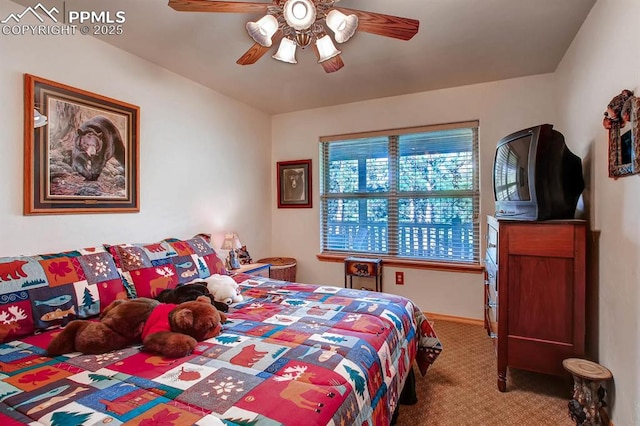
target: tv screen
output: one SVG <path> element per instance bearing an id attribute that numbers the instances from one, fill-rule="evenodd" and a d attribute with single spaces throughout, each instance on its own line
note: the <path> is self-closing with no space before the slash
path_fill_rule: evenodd
<path id="1" fill-rule="evenodd" d="M 581 159 L 572 153 L 565 144 L 564 136 L 548 123 L 518 131 L 504 137 L 498 142 L 494 159 L 493 178 L 494 193 L 496 205 L 496 217 L 524 220 L 570 219 L 574 217 L 577 203 L 584 186 Z"/>
<path id="2" fill-rule="evenodd" d="M 528 165 L 529 151 L 532 139 L 531 135 L 525 136 L 512 140 L 498 147 L 496 155 L 495 185 L 494 187 L 496 200 L 506 200 L 527 201 L 531 201 L 531 195 L 529 190 L 528 173 Z"/>

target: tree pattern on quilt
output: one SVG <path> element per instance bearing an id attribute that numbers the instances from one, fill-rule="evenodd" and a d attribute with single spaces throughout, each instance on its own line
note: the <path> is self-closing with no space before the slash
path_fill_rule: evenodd
<path id="1" fill-rule="evenodd" d="M 388 424 L 412 362 L 417 360 L 425 370 L 442 349 L 437 336 L 420 310 L 408 299 L 386 294 L 326 286 L 306 285 L 240 275 L 235 278 L 241 285 L 244 301 L 231 307 L 221 335 L 199 343 L 191 355 L 175 360 L 143 352 L 136 346 L 103 355 L 70 354 L 51 359 L 44 356 L 44 349 L 56 331 L 46 331 L 0 345 L 0 420 L 50 425 L 91 424 L 103 423 L 149 425 L 219 424 L 238 425 L 264 424 L 277 425 L 327 425 Z M 88 286 L 76 291 L 79 309 L 88 309 L 99 300 Z M 48 274 L 69 273 L 62 262 L 58 262 Z M 67 307 L 64 300 L 53 294 L 48 303 Z M 6 322 L 10 319 L 9 312 L 19 316 L 19 310 L 5 310 Z M 93 261 L 95 271 L 100 270 L 99 264 Z"/>

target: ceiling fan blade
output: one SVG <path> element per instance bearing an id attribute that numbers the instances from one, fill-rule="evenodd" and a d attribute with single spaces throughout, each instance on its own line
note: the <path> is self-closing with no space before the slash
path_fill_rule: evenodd
<path id="1" fill-rule="evenodd" d="M 332 73 L 338 71 L 345 65 L 341 58 L 341 54 L 339 54 L 331 58 L 320 63 L 326 73 Z M 317 47 L 314 43 L 312 46 L 318 60 L 320 59 L 320 55 Z"/>
<path id="2" fill-rule="evenodd" d="M 326 73 L 332 73 L 337 71 L 341 69 L 344 65 L 344 63 L 341 58 L 341 55 L 336 56 L 321 63 L 321 64 L 323 68 Z"/>
<path id="3" fill-rule="evenodd" d="M 419 26 L 419 21 L 414 19 L 400 17 L 378 13 L 345 8 L 340 7 L 336 7 L 336 9 L 345 14 L 355 14 L 358 18 L 358 31 L 368 32 L 368 33 L 404 40 L 409 40 L 418 32 Z"/>
<path id="4" fill-rule="evenodd" d="M 254 45 L 243 55 L 236 61 L 237 64 L 242 65 L 248 65 L 256 63 L 265 53 L 271 49 L 271 47 L 264 47 L 258 43 L 254 43 Z M 283 37 L 283 33 L 279 30 L 272 38 L 272 45 L 278 44 Z"/>
<path id="5" fill-rule="evenodd" d="M 226 1 L 208 0 L 169 0 L 168 5 L 176 11 L 201 12 L 243 13 L 266 13 L 268 7 L 273 3 L 247 2 Z"/>

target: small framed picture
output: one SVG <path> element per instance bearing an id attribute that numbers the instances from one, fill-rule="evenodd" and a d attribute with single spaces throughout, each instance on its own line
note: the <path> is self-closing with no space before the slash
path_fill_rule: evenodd
<path id="1" fill-rule="evenodd" d="M 286 161 L 277 163 L 277 182 L 278 208 L 312 208 L 311 191 L 312 186 L 311 179 L 311 159 L 306 160 Z"/>

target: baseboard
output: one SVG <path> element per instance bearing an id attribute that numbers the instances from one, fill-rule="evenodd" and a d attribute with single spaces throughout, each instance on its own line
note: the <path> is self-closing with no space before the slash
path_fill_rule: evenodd
<path id="1" fill-rule="evenodd" d="M 453 322 L 473 325 L 484 326 L 484 321 L 481 319 L 475 319 L 462 317 L 452 316 L 443 314 L 424 312 L 428 319 L 433 320 L 440 320 Z"/>

